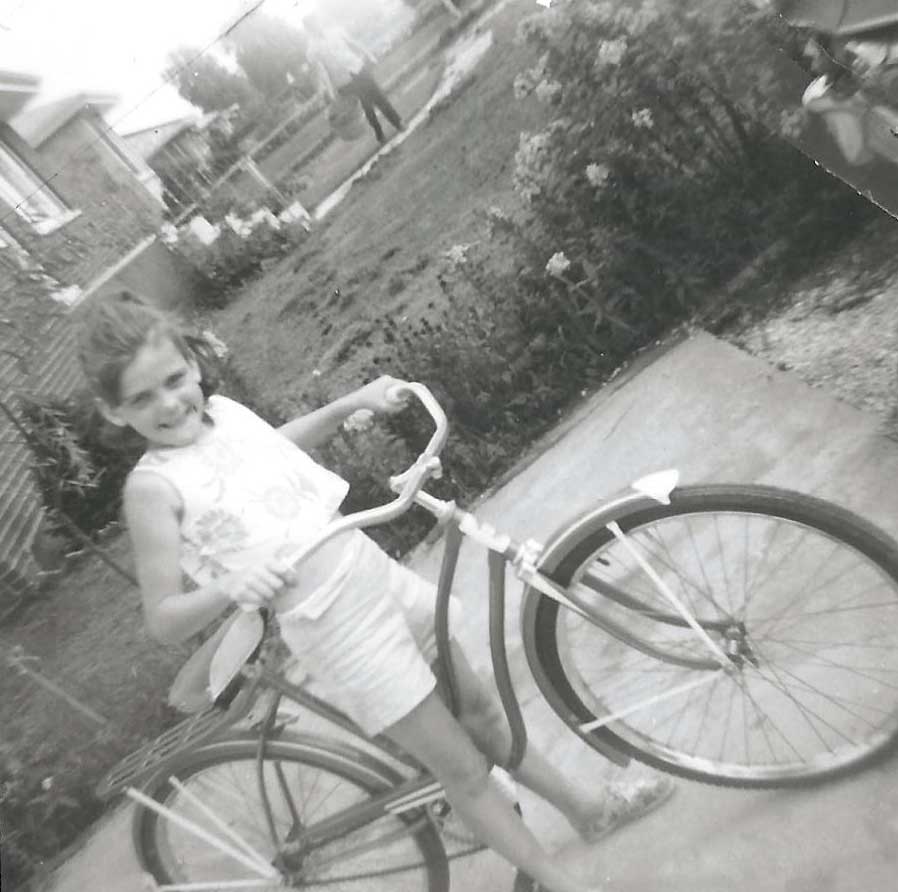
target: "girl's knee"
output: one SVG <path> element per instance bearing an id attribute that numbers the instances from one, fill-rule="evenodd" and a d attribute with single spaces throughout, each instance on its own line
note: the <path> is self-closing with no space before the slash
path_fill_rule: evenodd
<path id="1" fill-rule="evenodd" d="M 454 719 L 435 693 L 429 696 L 410 713 L 385 732 L 428 767 L 445 787 L 462 791 L 484 787 L 490 766 L 488 761 L 462 724 Z"/>

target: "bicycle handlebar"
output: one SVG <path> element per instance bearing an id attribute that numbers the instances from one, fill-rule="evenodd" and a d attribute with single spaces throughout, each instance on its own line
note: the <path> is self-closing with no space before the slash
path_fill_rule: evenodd
<path id="1" fill-rule="evenodd" d="M 435 431 L 424 450 L 407 470 L 389 479 L 389 487 L 398 494 L 396 498 L 383 505 L 350 514 L 327 526 L 322 532 L 292 564 L 297 567 L 315 551 L 339 533 L 384 523 L 396 518 L 408 510 L 425 483 L 431 477 L 438 477 L 441 471 L 439 456 L 448 438 L 448 420 L 438 401 L 424 384 L 413 382 L 392 386 L 387 394 L 390 400 L 398 402 L 403 401 L 406 394 L 411 394 L 423 405 L 434 421 Z"/>

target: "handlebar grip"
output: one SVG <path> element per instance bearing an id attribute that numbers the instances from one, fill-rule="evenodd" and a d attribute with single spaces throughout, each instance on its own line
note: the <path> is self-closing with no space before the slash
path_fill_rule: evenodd
<path id="1" fill-rule="evenodd" d="M 437 400 L 426 386 L 417 382 L 408 382 L 395 385 L 387 391 L 388 398 L 404 402 L 406 394 L 414 396 L 423 406 L 431 417 L 434 423 L 435 430 L 428 444 L 416 464 L 431 458 L 438 457 L 444 446 L 448 437 L 448 421 L 444 411 Z M 404 473 L 393 480 L 405 477 L 412 469 Z"/>
<path id="2" fill-rule="evenodd" d="M 411 393 L 410 388 L 404 385 L 394 385 L 386 391 L 386 400 L 397 405 L 407 402 L 407 394 Z"/>

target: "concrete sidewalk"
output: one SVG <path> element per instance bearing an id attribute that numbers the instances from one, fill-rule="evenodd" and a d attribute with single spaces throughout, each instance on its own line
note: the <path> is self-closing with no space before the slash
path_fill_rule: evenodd
<path id="1" fill-rule="evenodd" d="M 836 500 L 898 536 L 898 446 L 878 434 L 876 420 L 709 336 L 700 334 L 641 359 L 635 368 L 585 402 L 506 483 L 476 506 L 478 516 L 521 538 L 544 539 L 567 518 L 651 471 L 676 466 L 685 482 L 765 482 Z M 848 780 L 809 791 L 743 792 L 681 782 L 677 796 L 660 811 L 592 847 L 570 843 L 570 834 L 547 806 L 522 797 L 527 822 L 550 844 L 564 846 L 570 862 L 616 892 L 720 892 L 845 892 L 856 889 L 877 892 L 895 888 L 894 861 L 898 846 L 898 779 L 893 761 Z M 126 807 L 106 821 L 45 887 L 53 892 L 135 892 L 143 888 L 131 848 Z M 572 735 L 539 699 L 522 656 L 517 628 L 518 586 L 510 586 L 509 624 L 514 672 L 533 740 L 580 782 L 594 784 L 616 771 Z M 459 636 L 478 668 L 487 669 L 485 561 L 481 552 L 465 546 L 456 583 L 466 609 Z M 510 889 L 513 871 L 489 852 L 453 864 L 453 888 L 470 892 Z M 414 555 L 411 564 L 426 576 L 435 577 L 440 550 L 427 546 Z"/>

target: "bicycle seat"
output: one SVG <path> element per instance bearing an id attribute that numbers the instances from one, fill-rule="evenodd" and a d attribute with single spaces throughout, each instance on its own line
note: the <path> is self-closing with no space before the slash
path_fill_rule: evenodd
<path id="1" fill-rule="evenodd" d="M 211 700 L 217 703 L 233 684 L 239 689 L 240 675 L 243 666 L 257 657 L 266 633 L 267 617 L 260 611 L 253 610 L 241 612 L 233 621 L 217 647 L 209 667 L 208 692 Z"/>

